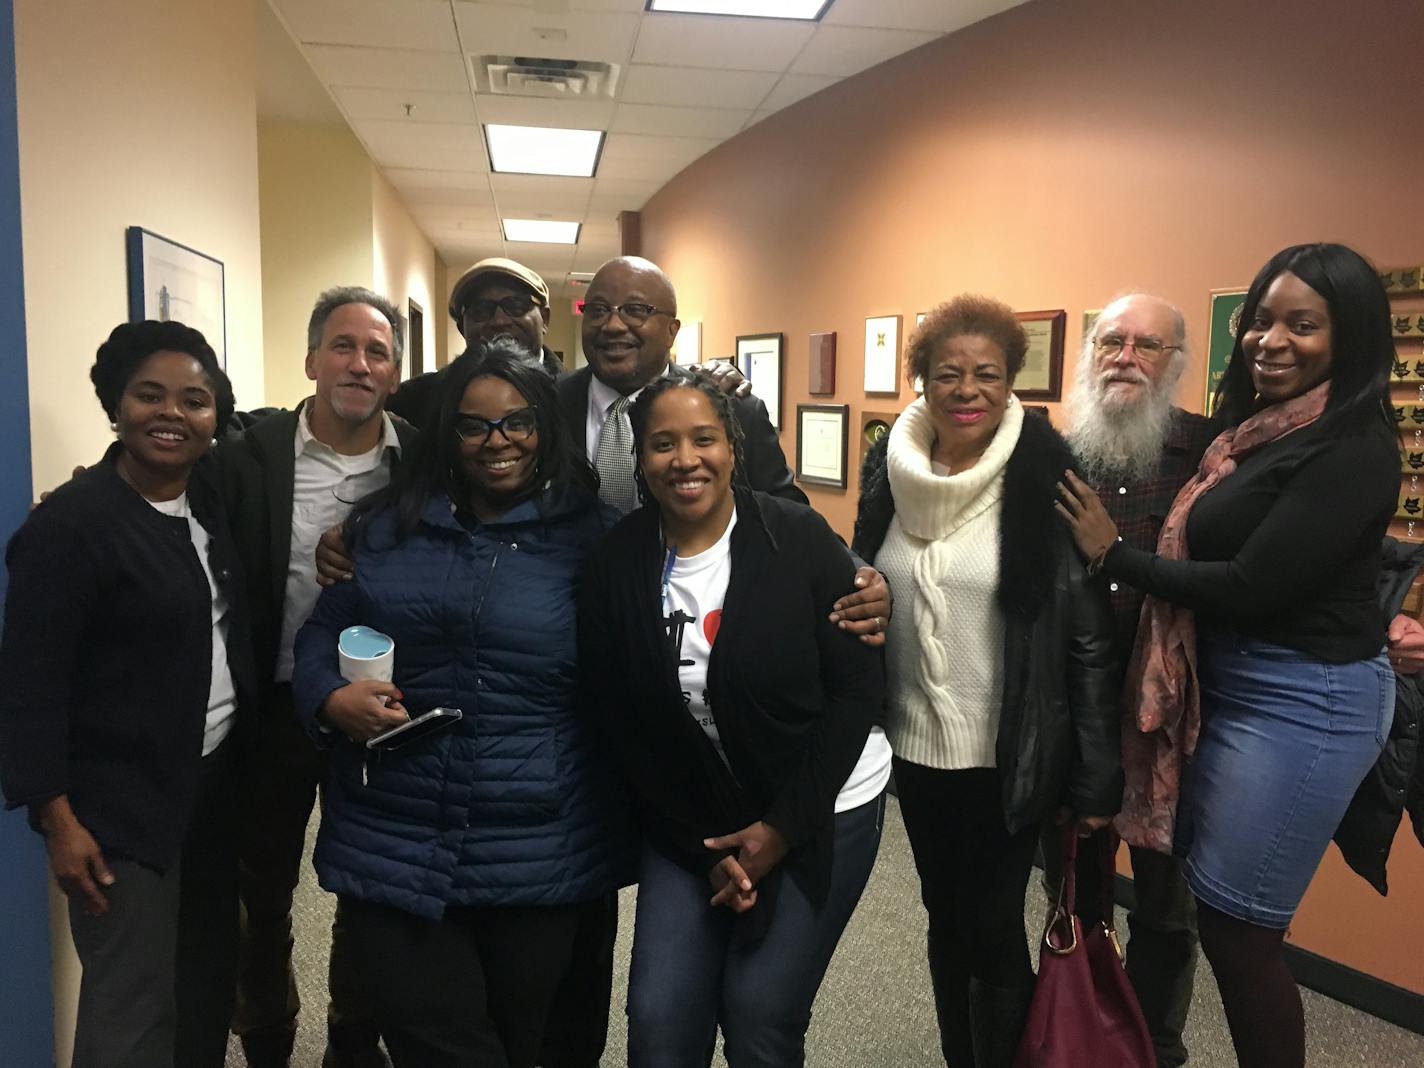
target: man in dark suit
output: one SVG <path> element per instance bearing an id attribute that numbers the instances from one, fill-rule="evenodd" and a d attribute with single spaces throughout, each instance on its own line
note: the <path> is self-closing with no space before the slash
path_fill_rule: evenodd
<path id="1" fill-rule="evenodd" d="M 567 423 L 601 474 L 610 504 L 630 512 L 638 502 L 620 496 L 625 484 L 631 488 L 631 432 L 627 430 L 626 408 L 649 382 L 664 375 L 690 379 L 691 372 L 670 362 L 669 353 L 679 328 L 675 291 L 666 274 L 650 261 L 636 257 L 620 257 L 602 265 L 587 290 L 581 324 L 587 366 L 560 378 L 556 388 Z M 763 402 L 749 395 L 736 400 L 737 418 L 745 437 L 744 456 L 748 481 L 752 488 L 807 504 L 807 498 L 796 485 Z M 604 435 L 620 439 L 616 458 Z M 626 466 L 626 474 L 611 467 L 614 463 Z M 608 423 L 616 411 L 617 425 Z M 627 449 L 621 445 L 626 430 Z"/>

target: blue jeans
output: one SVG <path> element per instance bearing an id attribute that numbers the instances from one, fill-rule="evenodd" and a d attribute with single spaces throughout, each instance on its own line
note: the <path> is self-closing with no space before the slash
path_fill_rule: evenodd
<path id="1" fill-rule="evenodd" d="M 785 1068 L 804 1064 L 804 1043 L 814 999 L 841 934 L 863 892 L 876 856 L 883 826 L 884 794 L 880 798 L 835 817 L 832 876 L 827 900 L 819 908 L 807 898 L 795 879 L 782 874 L 773 899 L 762 899 L 742 917 L 723 907 L 710 908 L 711 886 L 705 874 L 693 874 L 645 845 L 641 859 L 628 999 L 629 1065 L 633 1068 L 705 1068 L 711 1062 L 719 1023 L 724 1034 L 724 1053 L 730 1068 Z M 774 911 L 769 921 L 750 923 L 753 913 L 768 904 Z"/>
<path id="2" fill-rule="evenodd" d="M 1384 652 L 1370 659 L 1341 664 L 1323 662 L 1298 651 L 1204 627 L 1198 637 L 1202 722 L 1199 745 L 1184 778 L 1176 845 L 1189 886 L 1198 899 L 1228 915 L 1265 928 L 1287 927 L 1355 791 L 1376 760 L 1392 726 L 1395 681 Z"/>

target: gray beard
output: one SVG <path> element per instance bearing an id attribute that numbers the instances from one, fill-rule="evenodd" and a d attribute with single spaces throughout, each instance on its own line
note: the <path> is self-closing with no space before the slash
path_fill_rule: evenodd
<path id="1" fill-rule="evenodd" d="M 1131 482 L 1149 478 L 1157 470 L 1174 417 L 1170 390 L 1153 390 L 1145 400 L 1124 406 L 1105 406 L 1100 383 L 1080 383 L 1070 411 L 1067 438 L 1080 462 L 1079 474 L 1094 485 L 1113 480 Z"/>

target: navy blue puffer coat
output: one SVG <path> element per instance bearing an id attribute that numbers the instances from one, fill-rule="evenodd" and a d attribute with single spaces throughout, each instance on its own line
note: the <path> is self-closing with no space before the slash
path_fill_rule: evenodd
<path id="1" fill-rule="evenodd" d="M 355 579 L 326 589 L 296 640 L 293 688 L 297 712 L 317 742 L 333 746 L 314 862 L 323 889 L 437 920 L 447 905 L 556 905 L 593 900 L 625 881 L 629 844 L 608 761 L 586 723 L 577 698 L 575 581 L 587 553 L 616 517 L 587 495 L 547 493 L 492 522 L 465 529 L 444 497 L 431 499 L 415 532 L 397 540 L 394 512 L 377 513 L 356 552 Z M 328 694 L 346 683 L 338 672 L 337 641 L 340 630 L 359 623 L 389 634 L 395 641 L 395 680 L 412 717 L 437 706 L 460 708 L 465 716 L 453 729 L 381 755 L 317 727 L 315 717 Z"/>

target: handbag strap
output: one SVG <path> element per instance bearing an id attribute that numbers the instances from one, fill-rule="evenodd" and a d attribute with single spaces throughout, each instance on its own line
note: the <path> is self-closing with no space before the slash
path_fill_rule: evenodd
<path id="1" fill-rule="evenodd" d="M 1078 843 L 1075 826 L 1071 821 L 1060 828 L 1060 867 L 1062 873 L 1057 901 L 1048 914 L 1043 937 L 1043 947 L 1057 956 L 1066 956 L 1071 954 L 1078 949 L 1080 925 L 1075 913 L 1076 893 L 1076 867 Z"/>

